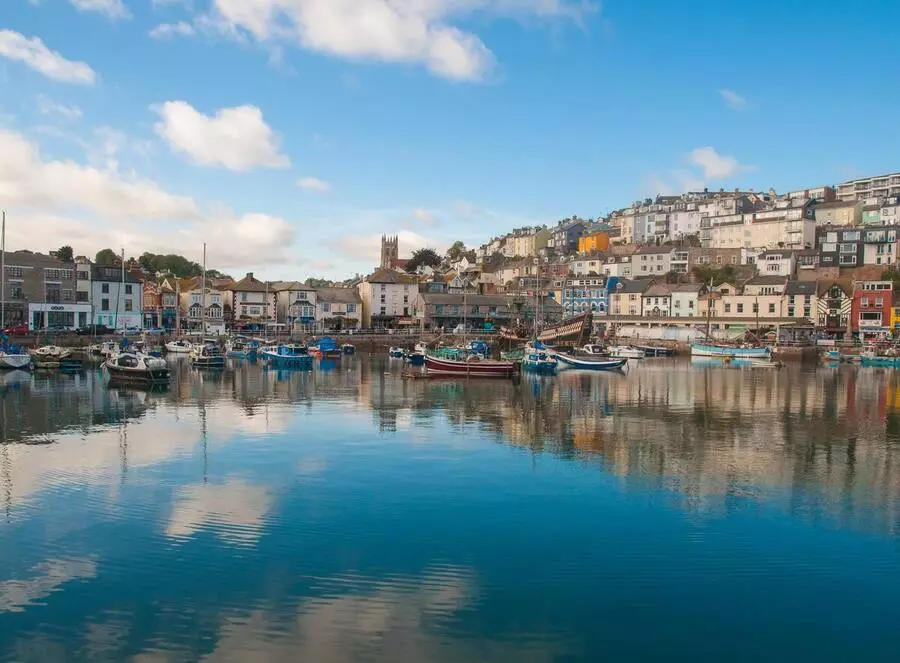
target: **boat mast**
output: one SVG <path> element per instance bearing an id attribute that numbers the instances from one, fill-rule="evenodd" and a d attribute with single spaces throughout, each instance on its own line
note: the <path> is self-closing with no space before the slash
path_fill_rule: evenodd
<path id="1" fill-rule="evenodd" d="M 202 340 L 205 341 L 206 333 L 206 307 L 207 303 L 206 290 L 206 244 L 204 241 L 203 246 L 203 256 L 201 298 L 201 324 Z"/>
<path id="2" fill-rule="evenodd" d="M 0 231 L 0 329 L 6 328 L 5 321 L 6 278 L 5 276 L 5 238 L 6 212 L 2 211 L 2 231 Z"/>
<path id="3" fill-rule="evenodd" d="M 711 277 L 710 282 L 710 289 L 708 295 L 707 316 L 706 335 L 707 343 L 710 339 L 711 327 L 711 311 L 713 300 L 713 280 Z"/>

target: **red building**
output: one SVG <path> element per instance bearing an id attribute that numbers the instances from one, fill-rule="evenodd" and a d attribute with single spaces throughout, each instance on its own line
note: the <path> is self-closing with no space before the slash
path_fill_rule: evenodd
<path id="1" fill-rule="evenodd" d="M 853 332 L 861 337 L 875 335 L 891 333 L 891 315 L 894 297 L 892 281 L 856 281 L 854 287 L 851 314 L 851 324 Z"/>

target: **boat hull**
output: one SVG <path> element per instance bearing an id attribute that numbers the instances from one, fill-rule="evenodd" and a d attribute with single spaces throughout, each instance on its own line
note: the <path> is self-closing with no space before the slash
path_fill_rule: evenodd
<path id="1" fill-rule="evenodd" d="M 221 356 L 217 356 L 215 357 L 200 357 L 191 359 L 192 365 L 196 368 L 224 368 L 226 364 L 225 358 Z"/>
<path id="2" fill-rule="evenodd" d="M 557 362 L 539 361 L 531 361 L 526 359 L 522 363 L 522 370 L 529 373 L 541 375 L 555 375 L 557 368 Z"/>
<path id="3" fill-rule="evenodd" d="M 861 356 L 861 365 L 865 367 L 900 368 L 900 357 L 869 357 Z"/>
<path id="4" fill-rule="evenodd" d="M 725 346 L 721 346 L 698 344 L 691 344 L 691 355 L 695 357 L 732 357 L 738 359 L 768 359 L 771 355 L 769 348 L 738 348 Z"/>
<path id="5" fill-rule="evenodd" d="M 26 354 L 4 354 L 0 354 L 0 369 L 12 370 L 28 368 L 31 365 L 32 359 L 30 355 Z"/>
<path id="6" fill-rule="evenodd" d="M 148 384 L 167 384 L 170 379 L 170 371 L 168 367 L 156 369 L 143 369 L 139 370 L 122 368 L 106 363 L 105 367 L 109 374 L 111 380 L 118 382 L 122 382 Z"/>
<path id="7" fill-rule="evenodd" d="M 264 351 L 261 357 L 274 368 L 285 369 L 311 369 L 313 365 L 313 359 L 312 355 L 306 354 L 300 355 L 280 354 L 276 351 Z"/>
<path id="8" fill-rule="evenodd" d="M 621 370 L 627 363 L 627 358 L 609 359 L 586 359 L 568 356 L 557 353 L 555 356 L 561 367 L 564 367 L 577 369 L 606 371 L 613 370 Z"/>
<path id="9" fill-rule="evenodd" d="M 510 378 L 517 372 L 517 365 L 513 362 L 485 360 L 473 361 L 461 361 L 445 359 L 430 356 L 426 356 L 424 362 L 428 371 L 433 374 L 463 377 Z"/>
<path id="10" fill-rule="evenodd" d="M 425 364 L 425 355 L 417 353 L 412 353 L 406 356 L 406 360 L 410 365 L 417 366 L 421 366 Z"/>

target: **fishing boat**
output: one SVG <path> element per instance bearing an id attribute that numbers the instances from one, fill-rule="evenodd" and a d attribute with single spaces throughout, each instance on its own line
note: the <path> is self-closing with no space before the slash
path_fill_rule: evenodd
<path id="1" fill-rule="evenodd" d="M 1 343 L 0 346 L 0 369 L 25 369 L 31 366 L 32 362 L 32 356 L 24 351 L 18 346 L 14 344 Z"/>
<path id="2" fill-rule="evenodd" d="M 259 348 L 259 343 L 255 341 L 246 339 L 241 337 L 234 337 L 226 341 L 226 353 L 228 357 L 243 358 L 251 358 L 256 356 Z"/>
<path id="3" fill-rule="evenodd" d="M 522 367 L 523 371 L 545 375 L 552 375 L 556 373 L 558 363 L 554 356 L 550 354 L 542 343 L 535 342 L 526 347 L 524 358 L 522 360 Z"/>
<path id="4" fill-rule="evenodd" d="M 643 359 L 646 356 L 643 350 L 627 345 L 615 345 L 607 347 L 608 355 L 614 358 L 639 359 Z"/>
<path id="5" fill-rule="evenodd" d="M 595 356 L 608 356 L 605 347 L 599 344 L 585 344 L 581 349 L 582 352 L 588 355 Z"/>
<path id="6" fill-rule="evenodd" d="M 887 355 L 876 355 L 873 353 L 862 353 L 860 356 L 860 362 L 863 367 L 900 368 L 900 357 Z"/>
<path id="7" fill-rule="evenodd" d="M 261 354 L 262 359 L 274 368 L 293 368 L 308 369 L 312 368 L 313 362 L 313 356 L 309 354 L 307 347 L 299 344 L 281 345 L 274 347 L 264 349 Z"/>
<path id="8" fill-rule="evenodd" d="M 823 355 L 823 361 L 830 362 L 839 362 L 841 359 L 841 354 L 840 350 L 835 349 L 826 351 Z"/>
<path id="9" fill-rule="evenodd" d="M 771 350 L 767 347 L 742 347 L 694 343 L 691 346 L 691 355 L 695 357 L 731 357 L 739 359 L 767 359 L 771 357 Z"/>
<path id="10" fill-rule="evenodd" d="M 118 343 L 114 341 L 108 341 L 97 344 L 89 345 L 86 349 L 87 356 L 94 357 L 107 358 L 118 353 L 119 349 Z"/>
<path id="11" fill-rule="evenodd" d="M 564 368 L 590 370 L 620 370 L 627 365 L 628 358 L 605 358 L 594 356 L 587 357 L 581 356 L 574 356 L 557 352 L 553 354 L 559 363 L 559 368 Z"/>
<path id="12" fill-rule="evenodd" d="M 201 368 L 223 368 L 225 365 L 225 358 L 221 351 L 217 342 L 213 340 L 207 339 L 201 344 L 193 348 L 189 356 L 191 362 L 194 367 Z"/>
<path id="13" fill-rule="evenodd" d="M 388 353 L 390 358 L 403 358 L 407 352 L 403 348 L 397 347 L 390 347 Z"/>
<path id="14" fill-rule="evenodd" d="M 474 355 L 469 356 L 463 359 L 447 359 L 429 354 L 424 358 L 425 366 L 430 374 L 463 377 L 510 378 L 517 373 L 518 366 L 517 362 L 507 361 L 487 360 Z"/>
<path id="15" fill-rule="evenodd" d="M 171 341 L 165 344 L 166 352 L 174 354 L 190 354 L 194 347 L 193 343 L 184 339 L 178 339 L 180 340 Z"/>
<path id="16" fill-rule="evenodd" d="M 416 366 L 422 366 L 425 362 L 426 352 L 425 352 L 417 348 L 415 350 L 405 353 L 404 360 L 411 365 Z"/>
<path id="17" fill-rule="evenodd" d="M 355 355 L 356 349 L 354 345 L 349 343 L 343 343 L 341 347 L 342 354 L 347 355 Z"/>
<path id="18" fill-rule="evenodd" d="M 487 359 L 490 355 L 490 345 L 484 341 L 479 339 L 474 339 L 464 349 L 469 351 L 470 353 Z"/>
<path id="19" fill-rule="evenodd" d="M 170 376 L 170 371 L 165 360 L 142 353 L 135 349 L 127 349 L 114 356 L 108 357 L 103 365 L 110 377 L 110 381 L 129 383 L 152 384 L 161 384 L 168 383 Z"/>
<path id="20" fill-rule="evenodd" d="M 325 337 L 319 340 L 317 348 L 315 352 L 316 356 L 320 359 L 333 359 L 340 358 L 343 354 L 341 349 L 333 339 L 329 337 Z"/>

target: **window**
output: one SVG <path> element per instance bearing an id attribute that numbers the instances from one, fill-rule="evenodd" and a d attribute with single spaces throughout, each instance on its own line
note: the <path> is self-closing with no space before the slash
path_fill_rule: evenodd
<path id="1" fill-rule="evenodd" d="M 724 312 L 726 313 L 730 313 L 731 311 L 731 304 L 729 303 L 725 303 L 724 306 Z"/>
<path id="2" fill-rule="evenodd" d="M 788 317 L 794 317 L 795 313 L 795 309 L 793 306 L 789 306 L 788 309 Z"/>
<path id="3" fill-rule="evenodd" d="M 882 297 L 876 297 L 875 300 L 875 306 L 878 307 L 882 307 L 884 302 Z"/>
<path id="4" fill-rule="evenodd" d="M 124 302 L 124 308 L 126 312 L 131 312 L 133 309 L 133 300 L 131 299 L 125 299 Z"/>
<path id="5" fill-rule="evenodd" d="M 104 282 L 101 286 L 101 290 L 102 294 L 109 294 L 109 284 Z"/>
<path id="6" fill-rule="evenodd" d="M 405 295 L 403 299 L 403 303 L 406 304 L 410 303 L 409 302 L 409 298 L 408 295 Z"/>
<path id="7" fill-rule="evenodd" d="M 246 292 L 242 292 L 241 295 L 240 301 L 243 302 L 247 302 L 248 300 L 248 293 Z"/>
<path id="8" fill-rule="evenodd" d="M 841 255 L 839 260 L 839 264 L 844 265 L 856 265 L 856 255 Z"/>
<path id="9" fill-rule="evenodd" d="M 770 314 L 774 314 L 776 312 L 776 308 L 775 303 L 769 303 L 769 305 L 768 310 Z"/>
<path id="10" fill-rule="evenodd" d="M 803 312 L 803 316 L 807 318 L 810 318 L 811 314 L 811 307 L 804 307 Z"/>
<path id="11" fill-rule="evenodd" d="M 722 256 L 720 255 L 716 257 L 716 264 L 718 264 L 718 265 L 722 264 Z"/>
<path id="12" fill-rule="evenodd" d="M 861 233 L 858 231 L 845 231 L 842 237 L 842 241 L 847 242 L 854 242 L 859 241 L 861 237 Z"/>
<path id="13" fill-rule="evenodd" d="M 752 310 L 753 313 L 758 313 L 759 311 L 759 307 L 758 303 L 755 302 L 753 305 Z"/>
<path id="14" fill-rule="evenodd" d="M 386 285 L 385 284 L 381 284 L 380 287 L 380 289 L 383 293 L 386 289 Z"/>
<path id="15" fill-rule="evenodd" d="M 471 311 L 472 314 L 476 315 L 480 314 L 480 307 L 478 306 L 472 306 Z"/>
<path id="16" fill-rule="evenodd" d="M 857 249 L 856 245 L 851 243 L 849 244 L 843 242 L 840 246 L 840 252 L 843 254 L 856 253 Z"/>
<path id="17" fill-rule="evenodd" d="M 384 294 L 383 293 L 380 297 L 380 303 L 384 304 L 385 302 L 386 304 L 386 295 Z"/>
<path id="18" fill-rule="evenodd" d="M 436 304 L 438 305 L 435 305 L 435 314 L 436 316 L 440 316 L 444 315 L 444 305 L 440 304 Z"/>
<path id="19" fill-rule="evenodd" d="M 89 280 L 90 278 L 89 272 L 79 270 L 76 274 L 78 280 Z"/>
<path id="20" fill-rule="evenodd" d="M 386 314 L 386 309 L 385 307 L 381 307 L 380 310 L 380 314 L 381 316 L 385 316 Z"/>
<path id="21" fill-rule="evenodd" d="M 331 312 L 331 303 L 329 302 L 322 302 L 322 308 L 323 312 Z"/>
<path id="22" fill-rule="evenodd" d="M 744 307 L 743 303 L 738 303 L 737 306 L 737 313 L 743 313 L 744 311 Z"/>
<path id="23" fill-rule="evenodd" d="M 738 257 L 736 256 L 732 256 L 731 259 L 731 264 L 734 265 L 738 264 Z"/>
<path id="24" fill-rule="evenodd" d="M 692 299 L 688 301 L 688 308 L 693 310 L 695 302 Z"/>
<path id="25" fill-rule="evenodd" d="M 297 293 L 297 295 L 296 299 L 299 300 L 307 300 L 308 296 L 308 292 L 302 291 Z"/>
<path id="26" fill-rule="evenodd" d="M 61 292 L 59 284 L 51 284 L 46 284 L 45 297 L 45 301 L 49 303 L 55 303 L 57 304 L 61 302 Z"/>
<path id="27" fill-rule="evenodd" d="M 108 311 L 110 310 L 109 299 L 105 298 L 101 300 L 101 310 L 104 311 Z"/>
<path id="28" fill-rule="evenodd" d="M 125 294 L 128 295 L 132 295 L 133 293 L 133 286 L 130 284 L 126 284 L 125 287 Z"/>
<path id="29" fill-rule="evenodd" d="M 348 313 L 356 313 L 357 309 L 357 305 L 354 303 L 350 303 L 349 305 L 348 303 L 346 309 Z"/>
<path id="30" fill-rule="evenodd" d="M 62 302 L 72 302 L 74 298 L 74 294 L 72 290 L 62 290 Z"/>
<path id="31" fill-rule="evenodd" d="M 19 267 L 11 267 L 7 266 L 6 269 L 7 276 L 11 278 L 23 278 L 23 268 Z"/>
<path id="32" fill-rule="evenodd" d="M 680 308 L 681 301 L 679 300 L 675 300 L 673 304 L 673 308 Z"/>
<path id="33" fill-rule="evenodd" d="M 17 283 L 15 284 L 10 284 L 9 289 L 10 294 L 10 298 L 15 300 L 24 298 L 23 288 L 21 283 Z"/>

